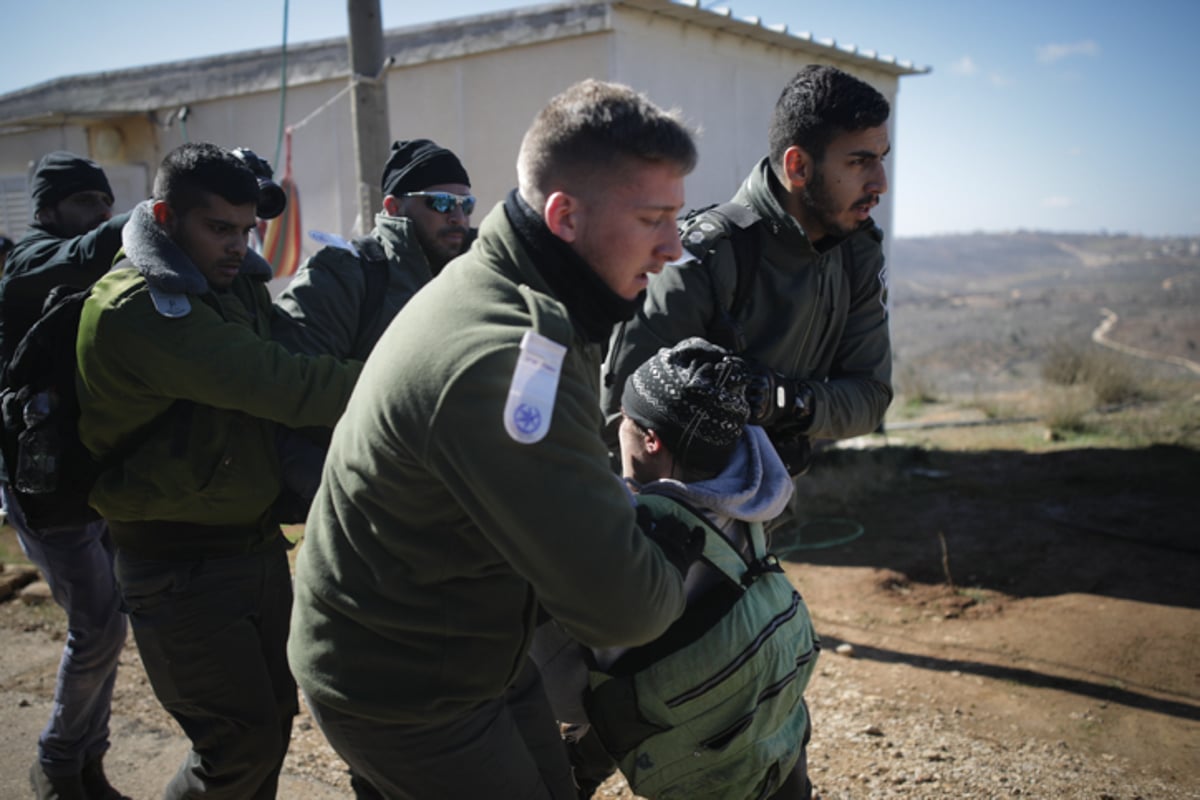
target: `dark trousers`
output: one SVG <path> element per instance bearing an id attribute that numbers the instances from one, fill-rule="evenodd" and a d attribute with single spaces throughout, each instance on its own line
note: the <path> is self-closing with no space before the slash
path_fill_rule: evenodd
<path id="1" fill-rule="evenodd" d="M 285 650 L 292 598 L 289 568 L 281 538 L 279 544 L 259 553 L 194 561 L 167 561 L 140 558 L 118 551 L 115 570 L 144 667 L 160 704 L 179 722 L 193 747 L 164 793 L 165 800 L 215 798 L 244 800 L 274 798 L 280 770 L 289 744 L 292 721 L 298 710 L 296 687 L 287 664 Z"/>
<path id="2" fill-rule="evenodd" d="M 355 777 L 354 784 L 357 798 L 386 798 L 390 800 L 474 800 L 491 797 L 513 800 L 574 800 L 576 795 L 566 754 L 536 669 L 529 661 L 516 682 L 504 696 L 488 702 L 459 717 L 428 723 L 389 723 L 348 715 L 306 698 L 313 715 L 331 745 L 347 763 Z"/>

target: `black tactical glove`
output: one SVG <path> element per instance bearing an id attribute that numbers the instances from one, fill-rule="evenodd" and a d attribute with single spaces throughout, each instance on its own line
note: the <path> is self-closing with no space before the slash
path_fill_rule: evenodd
<path id="1" fill-rule="evenodd" d="M 813 391 L 806 381 L 792 379 L 761 365 L 747 364 L 747 377 L 746 397 L 750 407 L 749 424 L 770 428 L 784 420 L 802 424 L 812 415 L 813 401 Z"/>
<path id="2" fill-rule="evenodd" d="M 666 517 L 656 520 L 648 508 L 639 506 L 637 510 L 637 523 L 647 537 L 656 543 L 667 558 L 679 571 L 682 575 L 686 575 L 689 566 L 699 558 L 704 549 L 705 537 L 704 531 L 699 527 L 689 527 L 677 519 Z"/>
<path id="3" fill-rule="evenodd" d="M 809 436 L 796 427 L 784 423 L 767 432 L 770 440 L 790 476 L 794 477 L 806 473 L 812 461 L 812 448 Z"/>

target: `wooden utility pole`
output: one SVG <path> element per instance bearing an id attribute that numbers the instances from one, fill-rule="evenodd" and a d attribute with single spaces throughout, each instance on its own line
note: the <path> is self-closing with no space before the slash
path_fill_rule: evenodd
<path id="1" fill-rule="evenodd" d="M 384 66 L 382 17 L 379 0 L 347 0 L 349 31 L 348 43 L 352 85 L 351 95 L 358 206 L 361 223 L 361 234 L 367 233 L 373 226 L 374 216 L 381 207 L 380 177 L 388 156 L 391 142 Z"/>

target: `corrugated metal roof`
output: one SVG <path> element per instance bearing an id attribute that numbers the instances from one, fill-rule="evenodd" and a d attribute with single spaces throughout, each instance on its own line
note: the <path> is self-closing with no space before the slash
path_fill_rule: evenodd
<path id="1" fill-rule="evenodd" d="M 615 0 L 613 4 L 627 6 L 684 20 L 692 23 L 759 40 L 782 47 L 818 54 L 876 69 L 898 76 L 924 74 L 930 71 L 929 66 L 918 66 L 890 55 L 882 55 L 873 50 L 862 49 L 852 44 L 839 44 L 835 39 L 816 39 L 810 32 L 791 32 L 786 24 L 766 24 L 757 16 L 737 17 L 730 6 L 719 6 L 709 9 L 703 8 L 698 0 Z M 748 6 L 753 0 L 746 0 Z"/>
<path id="2" fill-rule="evenodd" d="M 814 40 L 808 33 L 790 33 L 785 26 L 763 25 L 756 17 L 736 18 L 728 8 L 702 10 L 697 0 L 591 0 L 525 7 L 385 31 L 384 46 L 393 66 L 405 66 L 612 30 L 610 9 L 625 6 L 789 48 L 884 71 L 893 75 L 921 74 L 929 69 L 828 40 Z M 277 47 L 60 78 L 0 96 L 0 123 L 6 127 L 50 125 L 159 110 L 207 100 L 278 90 L 280 83 L 281 54 Z M 349 77 L 349 66 L 346 38 L 290 45 L 287 52 L 288 84 L 292 86 Z"/>

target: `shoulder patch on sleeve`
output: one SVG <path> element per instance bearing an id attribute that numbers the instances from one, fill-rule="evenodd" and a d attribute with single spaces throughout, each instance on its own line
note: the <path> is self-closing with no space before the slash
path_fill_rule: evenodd
<path id="1" fill-rule="evenodd" d="M 684 249 L 697 258 L 701 257 L 715 246 L 717 241 L 730 235 L 730 229 L 723 219 L 706 214 L 693 219 L 685 227 L 681 234 L 681 239 Z"/>
<path id="2" fill-rule="evenodd" d="M 353 243 L 336 234 L 315 230 L 310 230 L 309 233 L 310 238 L 323 245 L 332 247 L 347 251 L 356 257 L 360 255 Z"/>
<path id="3" fill-rule="evenodd" d="M 188 315 L 191 310 L 191 305 L 187 294 L 166 292 L 151 286 L 149 291 L 154 307 L 159 314 L 168 318 L 180 318 Z"/>
<path id="4" fill-rule="evenodd" d="M 552 418 L 562 364 L 567 348 L 534 331 L 525 331 L 520 346 L 520 353 L 514 370 L 504 411 L 503 423 L 506 431 L 513 440 L 521 444 L 533 444 L 544 438 L 548 432 Z"/>

